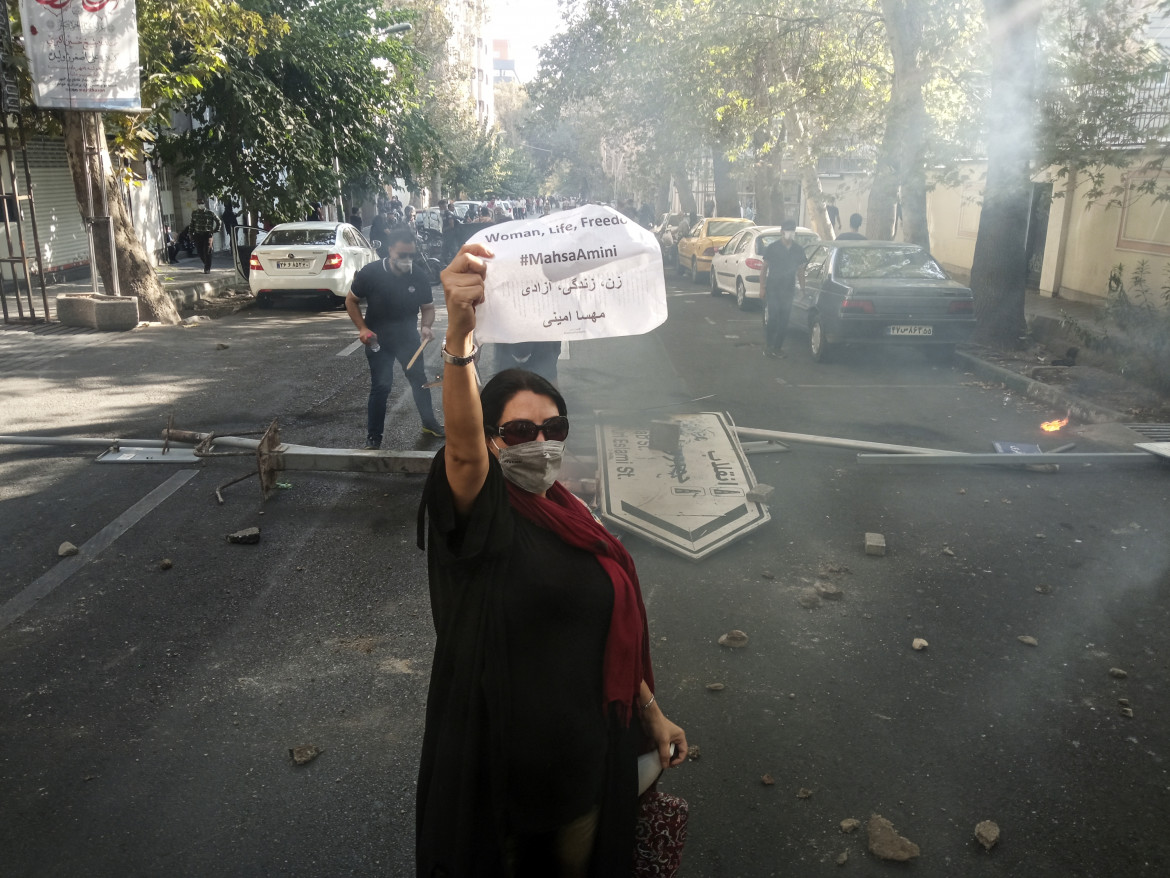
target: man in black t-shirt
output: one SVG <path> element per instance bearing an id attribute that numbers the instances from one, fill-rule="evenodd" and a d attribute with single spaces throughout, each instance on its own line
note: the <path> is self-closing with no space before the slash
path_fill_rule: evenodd
<path id="1" fill-rule="evenodd" d="M 863 222 L 863 216 L 859 213 L 853 213 L 849 219 L 850 231 L 837 236 L 837 240 L 866 240 L 865 236 L 860 233 L 860 228 Z"/>
<path id="2" fill-rule="evenodd" d="M 392 386 L 394 360 L 398 359 L 410 384 L 424 434 L 440 438 L 445 434 L 434 413 L 430 390 L 423 386 L 426 379 L 423 357 L 419 356 L 408 370 L 407 364 L 418 349 L 422 339 L 431 340 L 434 336 L 432 328 L 435 316 L 430 278 L 421 260 L 416 260 L 416 245 L 413 229 L 399 228 L 388 233 L 386 244 L 389 255 L 380 261 L 368 264 L 356 274 L 346 299 L 346 310 L 359 332 L 359 339 L 365 347 L 371 378 L 367 415 L 367 449 L 381 448 L 388 397 Z M 364 319 L 359 304 L 364 300 L 367 305 Z M 414 328 L 421 312 L 419 329 Z"/>
<path id="3" fill-rule="evenodd" d="M 765 356 L 782 359 L 785 355 L 781 350 L 789 319 L 789 314 L 798 280 L 803 291 L 804 285 L 804 268 L 807 258 L 802 247 L 795 239 L 796 222 L 790 218 L 781 223 L 782 235 L 780 239 L 768 245 L 762 254 L 764 263 L 760 276 L 760 283 L 764 296 L 765 320 Z"/>

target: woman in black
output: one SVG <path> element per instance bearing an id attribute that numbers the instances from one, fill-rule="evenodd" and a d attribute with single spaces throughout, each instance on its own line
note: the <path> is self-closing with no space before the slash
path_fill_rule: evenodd
<path id="1" fill-rule="evenodd" d="M 428 566 L 436 639 L 418 789 L 416 866 L 419 877 L 575 878 L 629 875 L 633 864 L 638 754 L 656 748 L 663 768 L 686 760 L 686 733 L 664 716 L 654 696 L 645 611 L 632 559 L 621 545 L 556 478 L 568 429 L 565 402 L 555 387 L 539 376 L 519 369 L 501 372 L 479 394 L 471 363 L 476 304 L 483 302 L 487 247 L 466 245 L 441 275 L 449 316 L 443 381 L 447 444 L 435 459 L 420 510 L 420 541 L 424 513 L 429 514 Z"/>

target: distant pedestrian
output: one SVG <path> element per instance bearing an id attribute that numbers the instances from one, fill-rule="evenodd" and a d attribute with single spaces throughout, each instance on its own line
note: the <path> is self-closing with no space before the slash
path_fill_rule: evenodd
<path id="1" fill-rule="evenodd" d="M 227 247 L 230 250 L 233 245 L 233 233 L 235 228 L 239 225 L 237 216 L 231 199 L 225 199 L 221 218 L 225 235 Z"/>
<path id="2" fill-rule="evenodd" d="M 219 217 L 207 207 L 206 200 L 201 198 L 192 214 L 188 228 L 204 267 L 204 273 L 209 273 L 211 269 L 212 251 L 212 240 L 214 236 L 222 227 L 222 223 Z"/>
<path id="3" fill-rule="evenodd" d="M 363 218 L 360 209 L 355 205 L 351 210 L 347 221 L 356 228 L 360 230 L 363 226 Z"/>
<path id="4" fill-rule="evenodd" d="M 423 358 L 419 356 L 411 367 L 406 367 L 424 339 L 432 339 L 435 314 L 430 278 L 418 253 L 413 230 L 402 228 L 391 230 L 387 241 L 388 257 L 365 266 L 355 276 L 346 299 L 346 311 L 359 331 L 359 339 L 364 345 L 371 376 L 371 386 L 367 408 L 367 450 L 381 448 L 388 398 L 392 385 L 395 359 L 401 363 L 426 435 L 440 438 L 445 434 L 434 413 L 430 389 L 423 386 L 426 380 Z M 366 314 L 362 316 L 360 304 L 363 300 L 367 303 Z"/>
<path id="5" fill-rule="evenodd" d="M 852 213 L 849 219 L 850 231 L 842 234 L 838 236 L 837 240 L 866 240 L 866 237 L 859 232 L 864 219 L 860 213 Z"/>
<path id="6" fill-rule="evenodd" d="M 323 221 L 325 220 L 322 204 L 318 201 L 313 203 L 306 217 L 306 221 Z"/>
<path id="7" fill-rule="evenodd" d="M 788 325 L 790 311 L 798 280 L 802 291 L 804 287 L 804 266 L 808 260 L 802 247 L 795 239 L 796 222 L 792 219 L 785 219 L 781 224 L 782 233 L 780 239 L 768 245 L 762 254 L 764 266 L 760 273 L 760 286 L 764 296 L 765 318 L 765 356 L 780 358 L 786 356 L 781 350 Z"/>
<path id="8" fill-rule="evenodd" d="M 381 210 L 375 217 L 371 224 L 369 240 L 374 244 L 379 256 L 384 257 L 388 255 L 387 241 L 391 228 L 389 213 Z"/>
<path id="9" fill-rule="evenodd" d="M 654 209 L 649 203 L 644 201 L 639 208 L 638 217 L 639 223 L 645 228 L 651 228 L 654 224 Z"/>
<path id="10" fill-rule="evenodd" d="M 833 199 L 829 199 L 826 205 L 826 213 L 830 227 L 835 231 L 841 229 L 840 218 L 840 212 Z"/>
<path id="11" fill-rule="evenodd" d="M 442 262 L 445 266 L 454 258 L 460 246 L 457 236 L 457 228 L 461 223 L 456 213 L 453 201 L 449 201 L 444 204 L 440 214 L 442 241 Z"/>

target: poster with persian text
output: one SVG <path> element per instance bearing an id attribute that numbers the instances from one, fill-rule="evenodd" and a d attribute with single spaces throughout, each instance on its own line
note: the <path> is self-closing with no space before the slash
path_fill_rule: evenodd
<path id="1" fill-rule="evenodd" d="M 588 204 L 577 209 L 550 214 L 539 219 L 508 222 L 488 226 L 468 240 L 485 244 L 495 255 L 488 261 L 484 303 L 477 308 L 476 341 L 502 343 L 591 339 L 643 334 L 662 324 L 668 315 L 661 248 L 651 232 L 609 207 Z"/>
<path id="2" fill-rule="evenodd" d="M 30 66 L 34 101 L 39 107 L 82 110 L 133 110 L 141 106 L 139 59 L 135 0 L 21 0 L 22 19 L 26 50 Z"/>

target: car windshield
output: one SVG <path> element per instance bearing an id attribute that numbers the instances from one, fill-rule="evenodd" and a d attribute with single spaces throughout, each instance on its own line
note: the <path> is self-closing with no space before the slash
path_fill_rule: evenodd
<path id="1" fill-rule="evenodd" d="M 899 248 L 844 248 L 839 251 L 836 274 L 842 278 L 909 278 L 946 279 L 946 275 L 938 264 L 920 247 Z"/>
<path id="2" fill-rule="evenodd" d="M 267 245 L 287 246 L 292 245 L 333 245 L 336 240 L 335 230 L 331 228 L 292 228 L 282 229 L 278 228 L 269 233 L 264 242 Z"/>
<path id="3" fill-rule="evenodd" d="M 731 236 L 744 227 L 753 224 L 750 220 L 746 220 L 739 221 L 733 220 L 708 223 L 706 235 L 710 237 Z"/>

